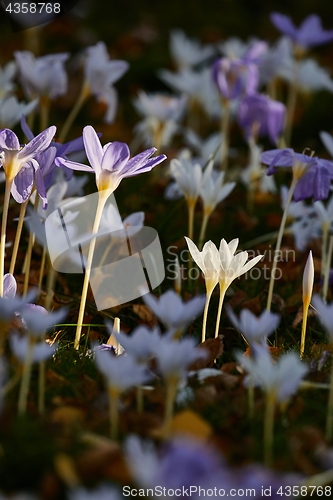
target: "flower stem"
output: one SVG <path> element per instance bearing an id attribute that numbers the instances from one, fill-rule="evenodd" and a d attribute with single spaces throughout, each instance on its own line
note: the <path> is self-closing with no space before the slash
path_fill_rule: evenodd
<path id="1" fill-rule="evenodd" d="M 329 282 L 330 270 L 333 250 L 333 235 L 331 235 L 329 241 L 329 246 L 326 259 L 325 266 L 324 274 L 323 295 L 323 299 L 326 304 L 327 298 Z"/>
<path id="2" fill-rule="evenodd" d="M 327 412 L 326 429 L 326 440 L 329 441 L 332 439 L 333 429 L 333 366 L 332 364 L 331 371 L 330 384 L 329 391 L 329 395 Z"/>
<path id="3" fill-rule="evenodd" d="M 267 467 L 271 467 L 273 460 L 273 452 L 274 424 L 275 402 L 275 394 L 276 393 L 272 392 L 267 393 L 265 414 L 264 425 L 264 462 Z"/>
<path id="4" fill-rule="evenodd" d="M 302 329 L 301 336 L 300 355 L 300 359 L 302 359 L 304 354 L 305 347 L 306 329 L 307 323 L 308 311 L 310 303 L 310 301 L 305 301 L 307 302 L 303 302 L 303 310 Z"/>
<path id="5" fill-rule="evenodd" d="M 110 427 L 110 433 L 111 439 L 116 440 L 118 439 L 119 429 L 119 413 L 118 409 L 119 399 L 119 391 L 115 388 L 109 385 L 108 389 L 109 405 Z"/>
<path id="6" fill-rule="evenodd" d="M 31 374 L 32 361 L 33 357 L 34 346 L 35 342 L 33 337 L 29 336 L 28 346 L 24 362 L 20 390 L 19 394 L 18 409 L 19 414 L 25 414 L 27 405 L 27 400 L 29 389 Z"/>
<path id="7" fill-rule="evenodd" d="M 28 198 L 28 200 L 21 204 L 20 207 L 20 211 L 17 229 L 16 232 L 14 244 L 12 254 L 10 266 L 9 271 L 9 273 L 14 274 L 17 256 L 20 241 L 26 210 L 29 200 Z"/>
<path id="8" fill-rule="evenodd" d="M 81 299 L 76 332 L 74 344 L 74 349 L 79 349 L 79 346 L 82 328 L 84 314 L 85 310 L 87 295 L 93 257 L 96 242 L 96 238 L 94 238 L 90 241 L 86 266 L 83 286 L 82 290 Z M 98 203 L 93 227 L 92 234 L 96 234 L 98 230 L 104 206 L 107 200 L 107 196 L 103 195 L 103 197 L 99 192 Z"/>
<path id="9" fill-rule="evenodd" d="M 46 256 L 46 249 L 47 248 L 43 247 L 42 259 L 41 261 L 39 273 L 38 289 L 38 293 L 39 295 L 41 291 L 43 278 L 45 266 Z"/>
<path id="10" fill-rule="evenodd" d="M 88 83 L 84 82 L 80 93 L 77 100 L 74 105 L 63 126 L 61 131 L 59 135 L 59 139 L 61 143 L 63 143 L 68 134 L 69 131 L 75 119 L 81 108 L 90 94 L 90 88 Z"/>
<path id="11" fill-rule="evenodd" d="M 196 202 L 196 200 L 195 200 L 189 199 L 191 200 L 187 200 L 188 212 L 188 236 L 192 241 L 193 239 L 193 234 L 194 218 L 194 214 Z"/>
<path id="12" fill-rule="evenodd" d="M 4 199 L 3 206 L 3 211 L 1 228 L 0 253 L 0 297 L 4 296 L 3 295 L 3 289 L 4 267 L 5 254 L 6 232 L 7 222 L 10 197 L 11 188 L 13 183 L 13 179 L 6 179 Z"/>
<path id="13" fill-rule="evenodd" d="M 54 285 L 55 285 L 56 272 L 51 263 L 50 259 L 47 260 L 49 260 L 48 271 L 46 287 L 46 296 L 44 306 L 47 311 L 51 311 L 51 304 L 53 296 Z"/>
<path id="14" fill-rule="evenodd" d="M 35 236 L 33 232 L 30 232 L 29 235 L 28 246 L 26 254 L 25 271 L 25 272 L 24 284 L 23 293 L 24 298 L 27 294 L 29 282 L 29 279 L 31 263 L 32 250 L 35 240 Z M 39 200 L 39 198 L 36 193 L 35 201 L 34 204 L 34 208 L 35 212 L 37 212 Z"/>
<path id="15" fill-rule="evenodd" d="M 206 300 L 205 305 L 203 318 L 202 335 L 202 344 L 206 339 L 206 327 L 208 311 L 209 304 L 213 290 L 208 291 L 207 289 L 206 294 Z"/>
<path id="16" fill-rule="evenodd" d="M 199 239 L 199 243 L 198 246 L 199 250 L 202 250 L 202 248 L 205 236 L 207 225 L 209 218 L 211 214 L 211 211 L 207 212 L 205 209 L 203 217 L 202 222 Z"/>
<path id="17" fill-rule="evenodd" d="M 222 309 L 223 304 L 225 295 L 225 289 L 222 289 L 221 284 L 220 286 L 220 295 L 218 309 L 216 324 L 215 333 L 215 338 L 217 338 L 218 337 L 220 322 L 221 315 Z"/>
<path id="18" fill-rule="evenodd" d="M 293 178 L 288 194 L 284 211 L 280 226 L 275 249 L 270 279 L 268 296 L 266 308 L 269 312 L 271 309 L 271 305 L 273 293 L 275 278 L 275 274 L 277 266 L 277 255 L 280 250 L 283 235 L 287 218 L 289 208 L 298 179 Z"/>
<path id="19" fill-rule="evenodd" d="M 164 437 L 168 437 L 170 434 L 171 420 L 172 422 L 174 407 L 174 403 L 177 391 L 178 383 L 178 378 L 171 377 L 167 380 L 166 395 L 165 411 L 164 420 Z"/>

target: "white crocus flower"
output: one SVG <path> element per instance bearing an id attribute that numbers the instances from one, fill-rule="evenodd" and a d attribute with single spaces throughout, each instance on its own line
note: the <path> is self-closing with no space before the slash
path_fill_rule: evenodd
<path id="1" fill-rule="evenodd" d="M 328 70 L 322 67 L 313 59 L 305 59 L 299 63 L 299 66 L 297 78 L 297 84 L 300 91 L 307 92 L 326 90 L 333 92 L 333 81 Z M 287 63 L 279 72 L 279 75 L 287 81 L 292 82 L 294 78 L 294 62 L 291 58 L 288 65 Z"/>
<path id="2" fill-rule="evenodd" d="M 187 100 L 186 96 L 178 97 L 160 93 L 148 94 L 142 91 L 138 93 L 138 98 L 133 102 L 138 112 L 144 118 L 136 125 L 135 130 L 140 138 L 141 137 L 147 147 L 153 145 L 159 150 L 162 147 L 170 144 L 172 138 L 179 129 L 179 123 L 184 113 Z"/>
<path id="3" fill-rule="evenodd" d="M 323 300 L 319 295 L 315 295 L 312 299 L 312 303 L 317 311 L 319 320 L 330 337 L 330 339 L 333 343 L 333 304 L 326 304 Z"/>
<path id="4" fill-rule="evenodd" d="M 220 262 L 219 253 L 214 243 L 211 241 L 206 242 L 201 252 L 199 251 L 197 247 L 190 238 L 185 237 L 189 250 L 193 259 L 204 274 L 206 289 L 206 300 L 204 312 L 202 332 L 202 342 L 205 342 L 206 332 L 206 326 L 209 303 L 211 298 L 212 293 L 219 280 Z"/>
<path id="5" fill-rule="evenodd" d="M 11 96 L 11 97 L 0 99 L 0 128 L 13 128 L 21 119 L 23 115 L 27 116 L 35 109 L 38 102 L 39 101 L 35 100 L 29 103 L 19 102 L 15 96 Z"/>
<path id="6" fill-rule="evenodd" d="M 159 328 L 155 327 L 151 329 L 143 325 L 139 325 L 129 336 L 122 332 L 118 333 L 114 332 L 110 324 L 106 324 L 107 327 L 110 333 L 123 348 L 126 353 L 131 355 L 140 364 L 146 363 L 153 357 L 156 346 L 162 338 Z"/>
<path id="7" fill-rule="evenodd" d="M 278 325 L 281 319 L 279 315 L 265 310 L 259 317 L 255 315 L 250 311 L 246 309 L 242 310 L 238 319 L 237 317 L 229 305 L 227 305 L 227 313 L 230 320 L 236 329 L 240 331 L 250 345 L 261 343 L 259 344 L 266 343 L 266 338 L 274 332 Z"/>
<path id="8" fill-rule="evenodd" d="M 206 168 L 202 178 L 200 193 L 200 196 L 203 202 L 203 218 L 199 240 L 199 247 L 201 247 L 203 243 L 207 225 L 210 216 L 218 204 L 226 198 L 235 187 L 236 183 L 232 182 L 224 184 L 224 180 L 225 172 L 219 172 L 213 169 L 213 161 L 210 161 Z"/>
<path id="9" fill-rule="evenodd" d="M 2 99 L 11 93 L 14 89 L 14 85 L 12 81 L 15 75 L 16 71 L 16 65 L 13 61 L 8 63 L 2 68 L 0 65 L 0 99 Z"/>
<path id="10" fill-rule="evenodd" d="M 205 300 L 205 296 L 197 296 L 184 303 L 181 297 L 173 290 L 168 290 L 157 299 L 152 294 L 148 294 L 143 297 L 144 302 L 167 328 L 170 335 L 176 337 L 180 336 L 190 323 L 194 319 L 203 311 Z"/>
<path id="11" fill-rule="evenodd" d="M 201 63 L 211 57 L 215 51 L 211 45 L 202 46 L 198 40 L 188 38 L 184 32 L 180 30 L 172 30 L 170 37 L 170 49 L 172 57 L 179 69 L 189 68 Z"/>
<path id="12" fill-rule="evenodd" d="M 219 277 L 220 297 L 218 311 L 215 334 L 216 338 L 218 335 L 222 307 L 226 291 L 233 281 L 244 274 L 257 264 L 264 255 L 258 255 L 247 262 L 248 258 L 248 254 L 245 250 L 235 254 L 238 244 L 239 238 L 231 240 L 228 244 L 225 239 L 221 240 L 219 249 L 220 265 Z"/>

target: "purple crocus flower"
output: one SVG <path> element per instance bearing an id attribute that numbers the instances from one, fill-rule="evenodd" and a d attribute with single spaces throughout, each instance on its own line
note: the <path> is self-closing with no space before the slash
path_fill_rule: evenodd
<path id="1" fill-rule="evenodd" d="M 276 143 L 283 130 L 285 119 L 285 107 L 283 103 L 274 100 L 262 94 L 252 94 L 254 95 L 245 96 L 241 102 L 238 109 L 238 122 L 243 129 L 247 138 L 257 134 L 261 136 L 268 135 L 272 143 Z"/>
<path id="2" fill-rule="evenodd" d="M 233 60 L 228 58 L 220 58 L 213 65 L 213 79 L 221 95 L 224 99 L 229 100 L 237 98 L 244 94 L 249 95 L 255 93 L 257 89 L 259 81 L 259 72 L 256 64 L 252 63 L 242 59 Z"/>
<path id="3" fill-rule="evenodd" d="M 44 151 L 50 144 L 56 132 L 56 126 L 51 126 L 38 135 L 22 148 L 21 147 L 18 138 L 14 132 L 9 129 L 4 129 L 0 131 L 0 162 L 4 170 L 6 176 L 6 180 L 11 181 L 14 179 L 25 163 L 34 159 L 37 154 Z"/>
<path id="4" fill-rule="evenodd" d="M 292 167 L 293 177 L 297 182 L 293 197 L 296 202 L 306 198 L 313 197 L 315 201 L 326 199 L 329 193 L 331 182 L 333 178 L 333 163 L 327 160 L 316 157 L 311 157 L 304 154 L 296 153 L 290 147 L 285 149 L 278 149 L 272 150 L 262 153 L 261 158 L 261 162 L 269 166 L 267 172 L 267 176 L 276 173 L 276 167 Z"/>
<path id="5" fill-rule="evenodd" d="M 306 49 L 327 43 L 333 40 L 333 30 L 327 31 L 323 29 L 321 21 L 318 16 L 313 14 L 307 17 L 297 29 L 290 17 L 273 11 L 270 16 L 271 21 L 278 30 L 292 39 L 294 43 L 301 47 L 302 49 Z"/>
<path id="6" fill-rule="evenodd" d="M 150 148 L 130 159 L 130 152 L 127 144 L 119 142 L 107 143 L 103 148 L 100 142 L 99 138 L 92 126 L 86 126 L 83 131 L 83 138 L 86 154 L 91 165 L 89 166 L 68 160 L 64 158 L 57 157 L 55 163 L 59 166 L 64 166 L 74 170 L 91 172 L 95 172 L 96 180 L 96 184 L 99 192 L 106 190 L 111 193 L 117 188 L 123 178 L 130 177 L 149 171 L 158 164 L 165 160 L 167 156 L 161 155 L 151 158 L 157 148 Z"/>

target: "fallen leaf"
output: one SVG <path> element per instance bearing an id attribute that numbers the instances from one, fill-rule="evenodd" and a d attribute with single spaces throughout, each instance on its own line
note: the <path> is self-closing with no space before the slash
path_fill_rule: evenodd
<path id="1" fill-rule="evenodd" d="M 196 371 L 213 365 L 215 360 L 221 356 L 223 352 L 223 335 L 220 335 L 216 338 L 212 339 L 208 339 L 197 347 L 199 349 L 203 349 L 208 352 L 208 356 L 206 358 L 195 361 L 189 368 L 190 371 Z"/>

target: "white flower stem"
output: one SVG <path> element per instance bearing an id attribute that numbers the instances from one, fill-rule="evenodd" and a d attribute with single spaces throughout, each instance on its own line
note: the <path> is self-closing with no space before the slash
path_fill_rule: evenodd
<path id="1" fill-rule="evenodd" d="M 224 287 L 224 290 L 220 284 L 220 295 L 218 309 L 216 324 L 215 331 L 215 338 L 219 337 L 218 336 L 220 323 L 222 308 L 224 300 L 226 290 Z"/>
<path id="2" fill-rule="evenodd" d="M 274 425 L 275 403 L 275 393 L 272 391 L 267 393 L 266 398 L 266 403 L 264 423 L 264 463 L 266 467 L 271 467 L 273 460 L 273 453 L 274 431 Z"/>
<path id="3" fill-rule="evenodd" d="M 93 259 L 94 249 L 95 251 L 96 238 L 93 238 L 90 242 L 89 246 L 85 272 L 84 281 L 82 290 L 81 299 L 76 332 L 74 344 L 74 349 L 79 349 L 80 340 L 85 309 L 88 289 L 92 263 Z M 92 233 L 93 235 L 97 233 L 99 227 L 103 209 L 107 200 L 107 196 L 101 194 L 103 191 L 99 193 L 98 202 Z"/>
<path id="4" fill-rule="evenodd" d="M 206 300 L 205 305 L 203 318 L 202 335 L 202 340 L 200 341 L 204 342 L 206 339 L 206 327 L 208 312 L 209 304 L 213 290 L 206 290 Z"/>
<path id="5" fill-rule="evenodd" d="M 11 260 L 9 271 L 10 274 L 14 274 L 17 256 L 20 241 L 24 220 L 24 218 L 26 213 L 26 209 L 29 202 L 29 199 L 23 203 L 21 203 L 20 207 L 20 211 L 18 223 L 14 242 Z"/>
<path id="6" fill-rule="evenodd" d="M 302 359 L 304 354 L 305 346 L 306 331 L 307 323 L 308 311 L 310 303 L 310 300 L 308 300 L 303 302 L 303 310 L 302 329 L 301 335 L 300 354 L 300 359 Z"/>
<path id="7" fill-rule="evenodd" d="M 280 226 L 275 249 L 272 268 L 271 271 L 269 287 L 267 303 L 266 307 L 267 311 L 271 311 L 271 305 L 273 294 L 274 285 L 275 279 L 275 274 L 277 266 L 277 256 L 280 250 L 286 222 L 288 214 L 289 207 L 293 196 L 294 191 L 298 181 L 294 176 L 289 190 L 283 215 Z"/>
<path id="8" fill-rule="evenodd" d="M 164 437 L 168 437 L 170 434 L 171 423 L 173 416 L 174 407 L 174 403 L 177 391 L 178 383 L 178 378 L 174 377 L 170 377 L 167 381 L 166 394 L 165 410 L 164 419 L 164 427 L 163 425 L 164 433 Z"/>
<path id="9" fill-rule="evenodd" d="M 329 394 L 327 411 L 326 430 L 326 440 L 329 441 L 332 439 L 333 431 L 333 366 L 332 364 L 331 371 L 330 381 Z"/>
<path id="10" fill-rule="evenodd" d="M 118 439 L 119 429 L 119 412 L 118 408 L 119 402 L 119 391 L 115 388 L 113 386 L 109 386 L 108 389 L 109 406 L 110 426 L 110 433 L 111 439 L 116 440 Z"/>
<path id="11" fill-rule="evenodd" d="M 85 81 L 83 84 L 82 88 L 77 100 L 72 108 L 70 113 L 67 118 L 63 126 L 59 135 L 59 139 L 61 143 L 64 143 L 65 138 L 66 138 L 71 127 L 75 119 L 81 108 L 90 94 L 90 89 L 89 84 Z"/>
<path id="12" fill-rule="evenodd" d="M 25 274 L 23 292 L 23 294 L 24 298 L 27 294 L 29 282 L 30 269 L 31 265 L 31 261 L 32 251 L 35 239 L 35 236 L 33 232 L 30 232 L 29 235 L 28 246 L 26 254 L 25 270 Z M 36 194 L 34 205 L 34 209 L 36 213 L 37 212 L 39 200 L 37 193 Z"/>
<path id="13" fill-rule="evenodd" d="M 28 346 L 24 362 L 21 382 L 19 395 L 18 406 L 18 410 L 19 414 L 25 414 L 27 405 L 27 400 L 29 389 L 30 383 L 33 354 L 35 341 L 33 337 L 29 336 Z"/>
<path id="14" fill-rule="evenodd" d="M 0 252 L 0 297 L 4 296 L 3 295 L 3 290 L 4 268 L 5 252 L 6 234 L 7 220 L 8 216 L 8 212 L 10 197 L 10 193 L 13 182 L 13 179 L 6 179 L 4 199 L 3 205 L 3 209 L 1 229 Z"/>
<path id="15" fill-rule="evenodd" d="M 226 171 L 228 166 L 229 141 L 230 116 L 230 103 L 227 99 L 223 103 L 223 109 L 221 123 L 222 146 L 221 149 L 221 170 Z"/>
<path id="16" fill-rule="evenodd" d="M 333 250 L 333 235 L 331 235 L 329 239 L 329 246 L 326 259 L 325 266 L 324 274 L 323 295 L 323 299 L 326 304 L 327 298 L 329 282 L 330 270 Z"/>
<path id="17" fill-rule="evenodd" d="M 203 243 L 204 241 L 206 230 L 208 221 L 211 214 L 211 211 L 208 211 L 204 210 L 204 214 L 203 217 L 202 222 L 199 239 L 198 249 L 201 250 L 202 250 Z"/>

